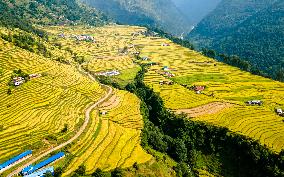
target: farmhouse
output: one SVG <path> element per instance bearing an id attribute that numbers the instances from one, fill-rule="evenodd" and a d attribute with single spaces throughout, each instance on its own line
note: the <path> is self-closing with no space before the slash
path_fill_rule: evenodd
<path id="1" fill-rule="evenodd" d="M 106 114 L 109 112 L 106 111 L 102 111 L 100 112 L 102 116 L 108 115 Z"/>
<path id="2" fill-rule="evenodd" d="M 161 69 L 164 71 L 176 71 L 176 69 L 170 68 L 167 66 L 165 66 Z"/>
<path id="3" fill-rule="evenodd" d="M 284 117 L 284 113 L 282 109 L 278 108 L 274 110 L 276 111 L 275 112 L 280 116 Z"/>
<path id="4" fill-rule="evenodd" d="M 115 76 L 120 75 L 120 72 L 115 70 L 111 71 L 109 71 L 96 73 L 97 76 Z"/>
<path id="5" fill-rule="evenodd" d="M 147 57 L 142 57 L 141 59 L 144 61 L 148 61 L 150 59 Z"/>
<path id="6" fill-rule="evenodd" d="M 172 81 L 160 81 L 160 83 L 159 81 L 160 85 L 173 85 L 175 83 Z"/>
<path id="7" fill-rule="evenodd" d="M 246 104 L 251 105 L 259 105 L 260 106 L 264 103 L 260 100 L 250 100 L 252 101 L 247 101 Z"/>
<path id="8" fill-rule="evenodd" d="M 197 94 L 201 94 L 201 92 L 205 90 L 205 86 L 194 86 L 193 89 Z"/>
<path id="9" fill-rule="evenodd" d="M 162 69 L 162 70 L 167 71 L 169 71 L 170 70 L 168 66 L 164 66 Z"/>
<path id="10" fill-rule="evenodd" d="M 175 76 L 175 74 L 169 72 L 165 72 L 162 74 L 168 77 L 170 77 L 170 78 Z"/>
<path id="11" fill-rule="evenodd" d="M 29 78 L 32 79 L 38 78 L 42 76 L 41 74 L 31 74 L 30 73 Z"/>
<path id="12" fill-rule="evenodd" d="M 161 63 L 155 62 L 150 62 L 146 64 L 149 66 L 159 65 Z"/>
<path id="13" fill-rule="evenodd" d="M 134 52 L 131 54 L 138 56 L 140 55 L 140 52 L 138 51 Z"/>
<path id="14" fill-rule="evenodd" d="M 161 46 L 170 46 L 170 44 L 166 43 L 162 43 Z"/>
<path id="15" fill-rule="evenodd" d="M 75 35 L 75 38 L 79 41 L 90 41 L 95 42 L 95 40 L 93 36 L 85 35 Z"/>
<path id="16" fill-rule="evenodd" d="M 7 170 L 20 163 L 28 158 L 32 156 L 32 152 L 33 151 L 29 150 L 25 152 L 17 156 L 16 156 L 9 160 L 1 164 L 0 165 L 0 173 L 1 173 Z"/>
<path id="17" fill-rule="evenodd" d="M 13 80 L 14 86 L 19 86 L 25 82 L 25 79 L 22 77 L 14 77 Z"/>

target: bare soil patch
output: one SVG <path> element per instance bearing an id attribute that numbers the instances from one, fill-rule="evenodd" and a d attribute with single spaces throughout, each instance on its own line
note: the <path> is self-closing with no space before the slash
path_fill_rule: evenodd
<path id="1" fill-rule="evenodd" d="M 111 96 L 113 97 L 110 97 L 108 101 L 103 103 L 103 104 L 100 105 L 100 108 L 109 109 L 107 110 L 114 108 L 118 106 L 120 102 L 120 97 L 119 97 L 115 95 Z"/>
<path id="2" fill-rule="evenodd" d="M 227 108 L 229 108 L 233 106 L 234 105 L 230 103 L 218 102 L 213 102 L 215 103 L 211 103 L 194 108 L 190 109 L 184 109 L 176 110 L 176 112 L 180 114 L 181 113 L 185 113 L 189 115 L 191 117 L 197 117 L 210 114 L 214 114 L 219 112 Z"/>

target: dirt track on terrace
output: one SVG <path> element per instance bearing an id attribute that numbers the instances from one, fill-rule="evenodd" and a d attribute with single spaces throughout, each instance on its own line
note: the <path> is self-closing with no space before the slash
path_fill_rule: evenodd
<path id="1" fill-rule="evenodd" d="M 210 114 L 214 114 L 219 112 L 227 108 L 229 108 L 233 106 L 233 104 L 229 103 L 217 102 L 213 102 L 215 103 L 211 103 L 194 108 L 190 109 L 184 109 L 176 110 L 175 112 L 180 114 L 181 113 L 185 113 L 189 115 L 191 117 L 197 117 Z"/>
<path id="2" fill-rule="evenodd" d="M 103 85 L 103 86 L 108 88 L 108 92 L 104 97 L 100 99 L 95 103 L 88 108 L 85 113 L 85 118 L 84 122 L 82 126 L 75 135 L 75 136 L 68 140 L 68 141 L 61 144 L 40 154 L 37 156 L 32 156 L 35 158 L 33 158 L 29 161 L 19 167 L 8 175 L 8 177 L 11 177 L 16 175 L 20 173 L 22 169 L 38 161 L 48 155 L 55 151 L 59 150 L 76 140 L 84 131 L 88 125 L 90 119 L 90 115 L 91 111 L 101 104 L 109 98 L 113 92 L 113 91 L 112 87 L 105 85 Z M 89 74 L 85 73 L 94 81 L 95 81 L 95 78 Z M 78 69 L 82 72 L 81 68 Z"/>

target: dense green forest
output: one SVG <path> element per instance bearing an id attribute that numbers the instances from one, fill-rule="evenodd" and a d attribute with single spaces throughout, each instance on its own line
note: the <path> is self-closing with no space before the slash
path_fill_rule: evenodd
<path id="1" fill-rule="evenodd" d="M 216 50 L 219 53 L 224 53 L 228 55 L 237 55 L 252 64 L 253 67 L 259 69 L 264 73 L 271 76 L 272 78 L 283 81 L 282 74 L 283 76 L 283 60 L 284 52 L 283 48 L 284 34 L 284 22 L 283 18 L 284 14 L 284 2 L 279 0 L 243 1 L 230 0 L 228 1 L 224 1 L 210 14 L 201 22 L 197 26 L 190 34 L 188 38 L 200 48 L 204 47 Z"/>
<path id="2" fill-rule="evenodd" d="M 108 19 L 106 16 L 92 8 L 87 7 L 81 4 L 78 4 L 76 0 L 47 0 L 49 1 L 41 0 L 36 0 L 32 1 L 30 0 L 26 1 L 10 0 L 5 1 L 0 1 L 0 8 L 1 12 L 0 17 L 0 25 L 6 27 L 19 28 L 25 31 L 30 32 L 34 32 L 38 34 L 43 33 L 32 26 L 33 24 L 50 25 L 59 25 L 70 24 L 68 25 L 77 24 L 89 24 L 95 26 L 101 25 L 107 23 Z"/>

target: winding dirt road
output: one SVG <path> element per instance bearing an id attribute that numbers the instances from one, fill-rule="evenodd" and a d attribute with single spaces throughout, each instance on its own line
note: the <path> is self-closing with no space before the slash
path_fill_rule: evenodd
<path id="1" fill-rule="evenodd" d="M 107 100 L 110 95 L 111 95 L 113 91 L 112 87 L 105 85 L 101 85 L 103 86 L 107 88 L 108 88 L 108 92 L 104 97 L 99 100 L 94 104 L 87 109 L 85 113 L 85 119 L 84 123 L 77 133 L 76 134 L 76 135 L 66 142 L 63 143 L 41 154 L 35 158 L 34 158 L 30 161 L 26 163 L 8 175 L 8 177 L 11 177 L 16 175 L 20 173 L 22 169 L 38 161 L 51 153 L 60 149 L 66 146 L 74 141 L 83 133 L 86 128 L 88 124 L 90 119 L 90 115 L 91 111 L 97 107 L 100 104 Z M 94 81 L 96 81 L 94 77 L 88 73 L 82 71 L 81 67 L 77 68 L 82 72 L 86 74 Z"/>

